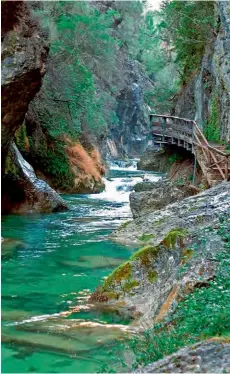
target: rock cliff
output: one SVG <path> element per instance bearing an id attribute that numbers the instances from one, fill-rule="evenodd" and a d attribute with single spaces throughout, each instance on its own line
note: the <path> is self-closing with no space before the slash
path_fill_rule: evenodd
<path id="1" fill-rule="evenodd" d="M 25 162 L 17 149 L 13 144 L 15 133 L 22 125 L 30 102 L 39 90 L 42 83 L 42 78 L 45 72 L 45 63 L 48 52 L 48 45 L 44 38 L 41 37 L 41 30 L 38 24 L 33 18 L 29 6 L 25 3 L 21 1 L 7 1 L 2 3 L 2 150 L 2 213 L 8 213 L 14 211 L 50 211 L 67 209 L 63 200 L 44 182 L 37 179 L 31 166 Z"/>
<path id="2" fill-rule="evenodd" d="M 47 45 L 39 35 L 39 28 L 37 23 L 32 17 L 27 4 L 22 1 L 7 1 L 2 3 L 2 99 L 2 166 L 4 170 L 7 153 L 13 137 L 17 129 L 22 125 L 29 103 L 40 89 L 42 82 L 42 77 L 45 72 L 45 63 L 47 56 L 48 49 Z"/>
<path id="3" fill-rule="evenodd" d="M 181 117 L 195 119 L 200 127 L 208 131 L 208 127 L 212 127 L 211 131 L 216 133 L 216 141 L 221 140 L 227 142 L 230 140 L 230 53 L 230 4 L 226 1 L 221 1 L 216 4 L 216 17 L 218 25 L 216 31 L 216 35 L 213 35 L 203 57 L 202 63 L 199 71 L 195 73 L 188 84 L 182 88 L 180 94 L 177 96 L 174 114 Z"/>

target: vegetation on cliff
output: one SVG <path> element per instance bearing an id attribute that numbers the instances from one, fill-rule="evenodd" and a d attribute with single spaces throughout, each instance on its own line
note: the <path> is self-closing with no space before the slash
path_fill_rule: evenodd
<path id="1" fill-rule="evenodd" d="M 47 70 L 41 90 L 30 106 L 26 120 L 27 132 L 30 143 L 29 153 L 23 148 L 24 154 L 43 174 L 49 178 L 56 188 L 70 190 L 79 174 L 87 172 L 80 167 L 73 169 L 66 149 L 80 143 L 89 155 L 99 147 L 103 148 L 109 127 L 119 126 L 119 120 L 116 113 L 116 99 L 119 95 L 127 73 L 124 65 L 126 60 L 136 59 L 140 48 L 139 41 L 145 22 L 143 15 L 143 6 L 141 2 L 116 2 L 111 4 L 64 1 L 44 2 L 33 7 L 34 17 L 38 18 L 44 29 L 44 34 L 50 35 L 50 50 Z"/>

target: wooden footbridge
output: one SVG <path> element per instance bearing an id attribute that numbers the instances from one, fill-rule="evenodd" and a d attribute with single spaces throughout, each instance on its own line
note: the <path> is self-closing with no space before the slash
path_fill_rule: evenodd
<path id="1" fill-rule="evenodd" d="M 174 145 L 185 148 L 188 151 L 194 154 L 195 159 L 199 164 L 205 177 L 209 185 L 212 186 L 222 180 L 230 180 L 230 154 L 225 152 L 225 147 L 221 145 L 212 145 L 208 142 L 203 133 L 194 120 L 166 115 L 151 114 L 150 119 L 152 127 L 153 142 L 159 146 L 164 145 Z"/>

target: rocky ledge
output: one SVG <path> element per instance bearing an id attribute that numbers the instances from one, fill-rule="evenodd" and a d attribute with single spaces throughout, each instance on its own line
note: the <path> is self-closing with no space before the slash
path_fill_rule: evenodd
<path id="1" fill-rule="evenodd" d="M 137 218 L 145 215 L 152 212 L 163 208 L 168 205 L 177 201 L 179 201 L 188 196 L 197 194 L 199 191 L 197 188 L 191 185 L 176 185 L 170 181 L 163 179 L 157 182 L 148 182 L 138 183 L 134 188 L 135 192 L 130 193 L 130 205 L 133 216 L 133 218 Z"/>
<path id="2" fill-rule="evenodd" d="M 227 220 L 230 216 L 230 205 L 229 182 L 223 182 L 215 187 L 167 206 L 162 210 L 156 210 L 124 224 L 111 235 L 112 240 L 122 243 L 139 245 L 141 248 L 131 256 L 129 260 L 116 269 L 95 292 L 91 298 L 93 302 L 105 302 L 116 305 L 126 305 L 138 324 L 152 325 L 153 321 L 161 321 L 169 311 L 175 307 L 178 299 L 201 284 L 205 284 L 215 276 L 217 262 L 213 261 L 213 257 L 225 246 L 218 229 L 218 220 L 222 217 Z M 189 267 L 188 271 L 183 270 L 183 276 L 178 276 L 182 268 L 189 261 Z"/>
<path id="3" fill-rule="evenodd" d="M 208 189 L 194 196 L 191 196 L 167 206 L 162 210 L 156 210 L 124 224 L 117 230 L 112 233 L 111 239 L 124 244 L 143 244 L 142 236 L 149 236 L 147 244 L 159 244 L 170 231 L 176 228 L 182 228 L 187 229 L 191 232 L 196 232 L 197 228 L 205 227 L 221 214 L 229 215 L 230 211 L 230 196 L 229 192 L 230 186 L 229 182 L 223 182 L 210 189 Z"/>
<path id="4" fill-rule="evenodd" d="M 229 261 L 229 249 L 230 205 L 229 182 L 223 182 L 218 185 L 193 196 L 188 197 L 167 206 L 160 210 L 145 213 L 132 221 L 125 223 L 111 235 L 111 239 L 124 244 L 132 244 L 140 247 L 127 261 L 114 270 L 96 290 L 91 296 L 91 302 L 97 307 L 106 306 L 127 314 L 134 320 L 130 324 L 140 331 L 140 335 L 128 345 L 126 351 L 134 352 L 132 368 L 128 365 L 129 371 L 142 365 L 158 361 L 136 372 L 225 372 L 229 370 L 229 341 L 227 324 L 228 314 L 229 277 L 228 273 Z M 135 188 L 145 194 L 144 185 Z M 165 356 L 169 356 L 162 360 L 157 361 Z M 159 186 L 164 182 L 160 181 Z"/>
<path id="5" fill-rule="evenodd" d="M 137 373 L 168 373 L 172 372 L 177 373 L 185 373 L 189 372 L 204 373 L 228 373 L 230 370 L 230 343 L 216 339 L 216 342 L 215 339 L 203 342 L 184 348 L 173 354 L 165 358 L 147 366 L 145 368 L 135 371 Z"/>

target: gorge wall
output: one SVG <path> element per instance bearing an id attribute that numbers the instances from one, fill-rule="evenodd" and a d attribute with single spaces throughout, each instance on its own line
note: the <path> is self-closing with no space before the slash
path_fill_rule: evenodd
<path id="1" fill-rule="evenodd" d="M 204 54 L 199 70 L 194 72 L 193 76 L 188 84 L 182 88 L 176 99 L 175 107 L 172 113 L 178 116 L 197 120 L 198 124 L 204 131 L 209 139 L 214 142 L 222 141 L 228 143 L 230 140 L 230 36 L 230 6 L 229 2 L 221 1 L 216 5 L 216 18 L 217 24 L 216 31 L 212 34 Z"/>
<path id="2" fill-rule="evenodd" d="M 40 89 L 42 82 L 42 77 L 45 72 L 45 63 L 48 52 L 48 45 L 46 41 L 40 37 L 40 29 L 38 23 L 31 16 L 30 10 L 26 3 L 19 1 L 3 2 L 2 7 L 2 131 L 2 212 L 7 213 L 13 211 L 36 210 L 49 211 L 67 209 L 63 200 L 44 182 L 37 179 L 30 165 L 26 164 L 17 148 L 13 142 L 16 131 L 19 129 L 23 122 L 29 103 Z"/>
<path id="3" fill-rule="evenodd" d="M 34 175 L 47 183 L 57 191 L 72 193 L 91 193 L 100 192 L 104 187 L 102 179 L 106 169 L 105 158 L 137 157 L 146 145 L 149 124 L 148 113 L 149 109 L 146 103 L 144 93 L 152 88 L 152 84 L 146 73 L 145 68 L 129 50 L 129 41 L 123 40 L 126 31 L 132 34 L 133 30 L 127 30 L 127 19 L 130 9 L 119 2 L 109 2 L 75 3 L 70 2 L 53 4 L 34 2 L 5 2 L 2 8 L 3 19 L 2 78 L 2 110 L 3 202 L 3 212 L 14 212 L 26 210 L 48 210 L 38 204 L 34 205 L 32 196 L 36 189 L 26 186 L 25 173 L 21 167 L 24 163 L 16 162 L 15 155 L 26 160 L 32 167 Z M 141 9 L 137 8 L 130 17 L 141 17 Z M 8 13 L 14 14 L 10 22 Z M 42 199 L 40 190 L 36 198 Z M 75 40 L 79 41 L 76 52 Z"/>

